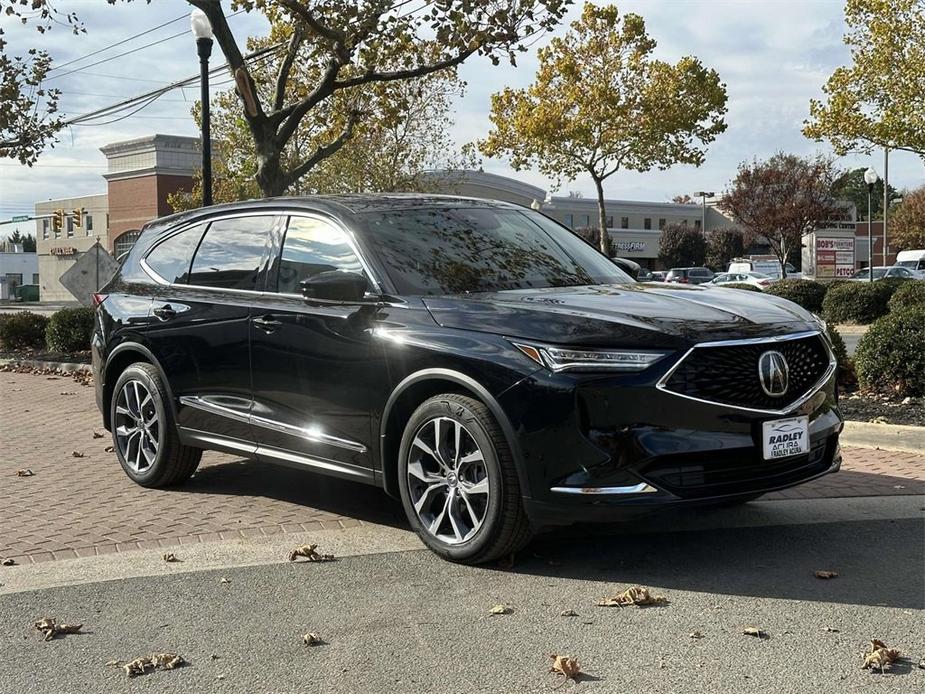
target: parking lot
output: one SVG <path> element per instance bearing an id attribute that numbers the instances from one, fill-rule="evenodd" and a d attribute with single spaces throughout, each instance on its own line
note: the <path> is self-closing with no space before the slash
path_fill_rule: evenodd
<path id="1" fill-rule="evenodd" d="M 113 453 L 105 451 L 112 441 L 102 426 L 91 389 L 68 378 L 16 373 L 0 373 L 0 394 L 3 410 L 0 474 L 0 556 L 28 563 L 163 547 L 356 527 L 365 523 L 406 528 L 402 507 L 378 489 L 290 469 L 258 463 L 209 452 L 194 478 L 185 486 L 167 490 L 144 489 L 131 482 L 122 472 Z M 802 486 L 765 496 L 772 500 L 908 495 L 925 493 L 925 455 L 850 447 L 845 449 L 843 471 Z M 34 476 L 16 477 L 19 469 L 30 469 Z"/>

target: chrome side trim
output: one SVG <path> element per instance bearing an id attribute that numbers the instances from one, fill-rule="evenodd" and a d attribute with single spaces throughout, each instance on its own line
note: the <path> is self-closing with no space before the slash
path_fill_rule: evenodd
<path id="1" fill-rule="evenodd" d="M 583 495 L 615 495 L 658 492 L 658 490 L 645 482 L 636 485 L 613 487 L 553 487 L 549 490 L 554 493 L 559 493 Z"/>
<path id="2" fill-rule="evenodd" d="M 250 419 L 249 414 L 230 408 L 219 405 L 198 396 L 182 396 L 179 398 L 180 404 L 213 414 L 225 417 L 240 422 L 249 423 Z"/>
<path id="3" fill-rule="evenodd" d="M 252 415 L 250 419 L 250 424 L 285 434 L 302 438 L 314 442 L 329 445 L 362 453 L 367 452 L 367 447 L 361 443 L 324 433 L 312 427 L 304 428 L 284 423 L 258 416 Z"/>
<path id="4" fill-rule="evenodd" d="M 198 396 L 181 396 L 179 400 L 181 404 L 213 414 L 225 417 L 233 420 L 250 424 L 289 435 L 306 439 L 310 441 L 346 449 L 361 453 L 366 453 L 368 449 L 364 444 L 324 433 L 311 427 L 305 428 L 294 426 L 266 418 L 247 414 L 215 403 Z"/>
<path id="5" fill-rule="evenodd" d="M 315 458 L 273 448 L 258 446 L 256 450 L 256 455 L 287 463 L 295 463 L 319 471 L 336 474 L 343 477 L 366 480 L 371 480 L 374 476 L 371 470 L 356 467 L 351 465 Z"/>
<path id="6" fill-rule="evenodd" d="M 821 331 L 806 331 L 802 332 L 763 338 L 753 338 L 699 343 L 687 350 L 656 384 L 657 389 L 674 396 L 697 402 L 734 410 L 760 414 L 783 415 L 788 414 L 797 409 L 817 393 L 833 375 L 837 367 L 837 361 L 827 339 L 823 337 Z M 752 408 L 713 401 L 679 393 L 668 388 L 667 383 L 671 376 L 690 355 L 698 348 L 707 347 L 732 346 L 746 344 L 772 344 L 809 337 L 819 335 L 830 359 L 829 366 L 825 372 L 815 384 L 803 395 L 782 409 L 766 409 Z"/>

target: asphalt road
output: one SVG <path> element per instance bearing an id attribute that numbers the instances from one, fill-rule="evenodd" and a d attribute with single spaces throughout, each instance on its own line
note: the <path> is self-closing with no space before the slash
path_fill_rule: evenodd
<path id="1" fill-rule="evenodd" d="M 286 563 L 195 571 L 173 564 L 178 572 L 0 595 L 0 691 L 7 692 L 364 692 L 549 692 L 562 683 L 549 670 L 549 652 L 576 656 L 589 676 L 560 690 L 615 692 L 784 692 L 921 691 L 925 688 L 923 610 L 925 606 L 925 546 L 920 497 L 882 498 L 862 503 L 855 499 L 769 502 L 727 512 L 707 512 L 687 522 L 666 518 L 620 530 L 562 531 L 539 538 L 511 567 L 470 568 L 443 562 L 422 549 L 360 555 L 322 564 Z M 108 663 L 162 650 L 178 651 L 190 666 L 131 679 Z M 632 584 L 644 584 L 670 600 L 666 607 L 602 609 L 594 603 Z M 909 657 L 883 676 L 859 669 L 869 638 L 879 638 Z M 44 615 L 83 622 L 86 633 L 43 643 L 30 623 Z M 302 645 L 300 634 L 316 631 L 327 643 L 313 648 Z M 498 602 L 512 606 L 512 614 L 491 617 L 487 611 Z M 760 627 L 770 638 L 758 639 L 741 633 L 748 624 Z M 836 570 L 840 576 L 826 581 L 813 577 L 816 569 Z M 575 610 L 577 617 L 559 616 L 563 610 Z"/>

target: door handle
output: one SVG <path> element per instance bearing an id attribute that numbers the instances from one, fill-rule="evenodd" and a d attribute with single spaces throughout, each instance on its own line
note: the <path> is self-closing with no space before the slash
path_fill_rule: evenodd
<path id="1" fill-rule="evenodd" d="M 274 319 L 272 315 L 265 315 L 265 316 L 252 319 L 252 323 L 258 328 L 268 333 L 271 333 L 279 329 L 282 325 L 281 321 Z"/>
<path id="2" fill-rule="evenodd" d="M 160 319 L 165 321 L 176 317 L 177 313 L 171 306 L 169 303 L 164 305 L 153 309 L 153 313 Z"/>

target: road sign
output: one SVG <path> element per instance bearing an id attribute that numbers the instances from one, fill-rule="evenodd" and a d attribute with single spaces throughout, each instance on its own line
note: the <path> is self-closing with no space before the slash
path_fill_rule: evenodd
<path id="1" fill-rule="evenodd" d="M 18 216 L 13 216 L 10 221 L 14 223 L 19 222 L 25 222 L 30 220 L 30 219 L 29 215 L 22 215 Z"/>

